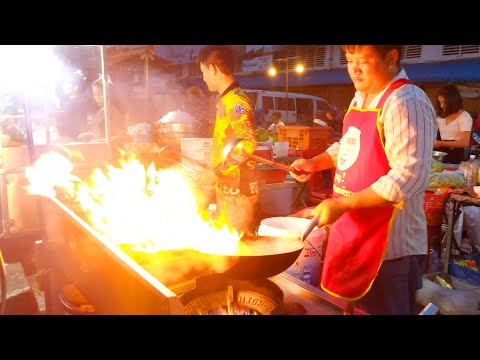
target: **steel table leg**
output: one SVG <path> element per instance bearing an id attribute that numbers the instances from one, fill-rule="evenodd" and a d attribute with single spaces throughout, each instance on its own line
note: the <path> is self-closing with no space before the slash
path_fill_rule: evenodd
<path id="1" fill-rule="evenodd" d="M 455 214 L 459 209 L 457 211 L 457 206 L 459 207 L 456 200 L 449 198 L 449 208 L 448 217 L 447 221 L 448 225 L 446 236 L 445 257 L 443 267 L 443 271 L 448 274 L 449 269 L 449 265 L 452 246 L 452 241 L 454 241 L 454 236 L 453 232 L 455 223 L 458 218 Z"/>

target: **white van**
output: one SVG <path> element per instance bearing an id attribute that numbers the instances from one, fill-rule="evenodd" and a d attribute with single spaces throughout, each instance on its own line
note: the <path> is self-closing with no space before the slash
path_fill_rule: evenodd
<path id="1" fill-rule="evenodd" d="M 297 93 L 288 93 L 288 115 L 287 113 L 285 104 L 287 96 L 286 92 L 282 92 L 262 90 L 255 90 L 245 89 L 250 99 L 253 109 L 262 109 L 268 119 L 271 119 L 271 115 L 274 111 L 281 113 L 281 119 L 286 125 L 291 124 L 303 125 L 310 124 L 313 119 L 313 115 L 318 111 L 331 109 L 331 107 L 325 99 L 312 95 Z"/>

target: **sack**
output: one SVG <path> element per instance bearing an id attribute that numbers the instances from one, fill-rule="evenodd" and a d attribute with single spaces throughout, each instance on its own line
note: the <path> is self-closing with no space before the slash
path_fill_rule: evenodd
<path id="1" fill-rule="evenodd" d="M 473 247 L 477 246 L 477 251 L 480 251 L 480 207 L 474 206 L 467 206 L 463 208 L 464 212 L 464 219 L 463 228 L 466 232 L 469 239 Z"/>
<path id="2" fill-rule="evenodd" d="M 453 232 L 454 237 L 457 244 L 459 248 L 461 243 L 463 230 L 464 220 L 464 209 L 462 204 L 459 209 L 460 213 L 458 218 L 454 225 Z M 448 215 L 450 207 L 450 202 L 447 202 L 445 209 L 445 210 Z"/>

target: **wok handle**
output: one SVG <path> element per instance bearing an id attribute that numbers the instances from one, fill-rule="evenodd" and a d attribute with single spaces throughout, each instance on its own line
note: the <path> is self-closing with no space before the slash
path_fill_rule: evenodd
<path id="1" fill-rule="evenodd" d="M 311 220 L 303 234 L 302 240 L 305 241 L 308 236 L 318 223 L 321 214 L 316 214 Z"/>
<path id="2" fill-rule="evenodd" d="M 247 156 L 259 162 L 264 163 L 268 165 L 275 166 L 279 168 L 288 172 L 293 172 L 299 175 L 306 174 L 310 173 L 302 170 L 297 170 L 293 167 L 267 159 L 261 157 L 256 155 L 251 154 L 247 154 Z"/>

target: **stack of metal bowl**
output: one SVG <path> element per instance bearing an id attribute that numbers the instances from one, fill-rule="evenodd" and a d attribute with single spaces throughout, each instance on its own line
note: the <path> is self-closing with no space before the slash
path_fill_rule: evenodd
<path id="1" fill-rule="evenodd" d="M 448 153 L 440 151 L 433 151 L 432 155 L 434 159 L 438 161 L 443 162 L 445 158 L 448 154 Z"/>
<path id="2" fill-rule="evenodd" d="M 196 121 L 192 115 L 184 111 L 177 110 L 169 112 L 154 124 L 154 137 L 156 142 L 160 145 L 169 145 L 180 148 L 181 140 L 183 138 L 189 138 L 196 137 L 198 128 Z"/>

